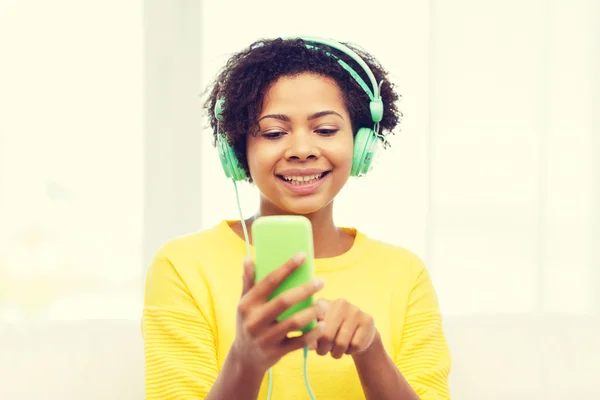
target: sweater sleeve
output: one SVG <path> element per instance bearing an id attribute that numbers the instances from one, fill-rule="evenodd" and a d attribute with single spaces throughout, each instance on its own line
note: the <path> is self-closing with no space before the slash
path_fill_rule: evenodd
<path id="1" fill-rule="evenodd" d="M 416 256 L 413 262 L 414 279 L 409 297 L 400 345 L 395 360 L 396 365 L 409 383 L 422 400 L 450 400 L 448 381 L 451 363 L 450 353 L 443 330 L 441 315 L 436 294 L 429 275 L 423 263 Z"/>
<path id="2" fill-rule="evenodd" d="M 195 399 L 204 399 L 217 378 L 218 369 L 215 338 L 207 319 L 195 302 L 186 285 L 169 259 L 159 254 L 149 268 L 146 279 L 142 328 L 144 340 L 146 396 L 146 400 Z"/>

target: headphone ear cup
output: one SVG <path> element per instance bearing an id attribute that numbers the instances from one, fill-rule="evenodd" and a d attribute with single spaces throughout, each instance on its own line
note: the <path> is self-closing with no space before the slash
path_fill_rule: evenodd
<path id="1" fill-rule="evenodd" d="M 234 151 L 232 147 L 228 144 L 224 138 L 220 137 L 217 140 L 217 147 L 220 161 L 224 172 L 227 178 L 231 178 L 235 181 L 242 181 L 247 179 L 246 173 L 240 166 Z"/>
<path id="2" fill-rule="evenodd" d="M 357 177 L 366 174 L 370 168 L 374 157 L 378 139 L 373 130 L 369 128 L 360 128 L 354 138 L 354 151 L 351 175 Z"/>
<path id="3" fill-rule="evenodd" d="M 216 145 L 220 161 L 224 172 L 227 178 L 233 179 L 235 181 L 242 181 L 247 179 L 246 173 L 243 168 L 240 167 L 239 162 L 232 147 L 227 143 L 226 139 L 220 132 L 217 137 L 217 141 Z M 216 102 L 214 112 L 215 116 L 219 122 L 222 120 L 222 116 L 223 106 L 225 102 L 225 98 L 219 98 Z"/>

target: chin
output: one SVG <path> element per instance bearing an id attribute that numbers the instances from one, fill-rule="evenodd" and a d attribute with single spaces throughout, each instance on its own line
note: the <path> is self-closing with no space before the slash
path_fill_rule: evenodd
<path id="1" fill-rule="evenodd" d="M 272 181 L 264 182 L 267 184 L 261 185 L 257 185 L 261 193 L 261 197 L 267 202 L 263 203 L 272 212 L 286 214 L 307 216 L 318 212 L 330 205 L 337 194 L 343 185 L 334 178 L 333 174 L 329 174 L 323 181 L 321 185 L 308 190 L 302 190 L 292 189 L 287 185 L 282 183 L 280 178 L 276 178 L 275 185 Z"/>
<path id="2" fill-rule="evenodd" d="M 326 207 L 331 201 L 325 201 L 322 199 L 298 198 L 296 199 L 291 199 L 280 206 L 281 209 L 288 213 L 296 215 L 304 215 L 304 216 L 316 213 Z"/>
<path id="3" fill-rule="evenodd" d="M 285 211 L 290 214 L 294 215 L 298 215 L 307 216 L 315 213 L 322 209 L 324 207 L 311 207 L 308 206 L 304 207 L 288 207 L 284 208 Z"/>

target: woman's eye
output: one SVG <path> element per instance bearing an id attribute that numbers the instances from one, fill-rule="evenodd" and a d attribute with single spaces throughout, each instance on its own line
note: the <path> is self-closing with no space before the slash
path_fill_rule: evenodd
<path id="1" fill-rule="evenodd" d="M 337 131 L 338 133 L 338 129 L 320 129 L 315 132 L 320 133 L 318 134 L 323 135 L 327 136 L 335 134 Z"/>
<path id="2" fill-rule="evenodd" d="M 267 133 L 263 133 L 262 136 L 267 139 L 275 139 L 285 134 L 284 132 L 265 132 Z"/>

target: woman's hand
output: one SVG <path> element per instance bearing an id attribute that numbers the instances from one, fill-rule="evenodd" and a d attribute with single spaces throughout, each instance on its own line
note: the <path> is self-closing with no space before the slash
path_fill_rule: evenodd
<path id="1" fill-rule="evenodd" d="M 332 357 L 337 359 L 341 358 L 344 354 L 351 355 L 358 355 L 368 350 L 373 342 L 377 332 L 372 317 L 342 298 L 334 301 L 320 300 L 316 304 L 322 303 L 326 310 L 325 315 L 319 319 L 325 322 L 325 328 L 316 345 L 316 353 L 322 356 L 331 353 Z"/>
<path id="2" fill-rule="evenodd" d="M 300 311 L 280 322 L 275 321 L 277 317 L 292 306 L 308 298 L 323 288 L 323 281 L 314 281 L 286 291 L 270 301 L 267 300 L 274 290 L 294 271 L 304 262 L 304 255 L 297 255 L 273 272 L 260 282 L 254 284 L 255 275 L 252 260 L 248 259 L 244 264 L 243 292 L 238 307 L 236 336 L 232 348 L 235 353 L 236 360 L 245 367 L 262 373 L 279 361 L 284 355 L 307 346 L 314 346 L 318 337 L 322 334 L 323 322 L 318 323 L 316 328 L 311 331 L 295 337 L 288 337 L 289 332 L 297 331 L 312 321 L 320 319 L 324 313 L 324 307 L 319 303 Z"/>

